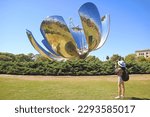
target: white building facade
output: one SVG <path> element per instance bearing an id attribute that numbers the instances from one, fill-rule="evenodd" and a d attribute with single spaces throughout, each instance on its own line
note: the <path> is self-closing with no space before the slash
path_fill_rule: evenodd
<path id="1" fill-rule="evenodd" d="M 147 49 L 143 50 L 139 50 L 135 51 L 135 52 L 137 56 L 137 57 L 142 56 L 146 57 L 144 58 L 149 58 L 150 56 L 150 49 Z"/>

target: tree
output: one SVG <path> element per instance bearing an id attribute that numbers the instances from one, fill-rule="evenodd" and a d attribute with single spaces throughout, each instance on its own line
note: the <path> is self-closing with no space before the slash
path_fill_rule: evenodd
<path id="1" fill-rule="evenodd" d="M 115 54 L 109 59 L 114 62 L 115 62 L 120 60 L 124 58 L 120 56 L 121 55 Z"/>
<path id="2" fill-rule="evenodd" d="M 23 54 L 19 54 L 17 56 L 16 54 L 16 59 L 18 62 L 22 62 L 29 61 L 27 62 L 32 61 L 32 57 L 31 59 L 30 56 Z"/>
<path id="3" fill-rule="evenodd" d="M 36 54 L 34 57 L 36 62 L 37 61 L 42 62 L 47 61 L 51 61 L 49 59 L 45 57 L 40 55 L 41 54 Z"/>
<path id="4" fill-rule="evenodd" d="M 98 58 L 94 56 L 90 56 L 92 55 L 89 56 L 84 60 L 88 61 L 99 62 L 102 61 Z"/>
<path id="5" fill-rule="evenodd" d="M 146 61 L 146 60 L 144 56 L 140 56 L 136 58 L 137 62 L 142 62 Z"/>
<path id="6" fill-rule="evenodd" d="M 31 59 L 29 60 L 35 60 L 35 55 L 32 53 L 30 53 L 26 55 Z"/>
<path id="7" fill-rule="evenodd" d="M 136 54 L 130 54 L 126 56 L 125 59 L 126 62 L 132 62 L 136 61 Z"/>
<path id="8" fill-rule="evenodd" d="M 16 59 L 14 54 L 8 53 L 1 53 L 0 51 L 0 61 L 15 61 Z"/>
<path id="9" fill-rule="evenodd" d="M 0 61 L 12 61 L 12 58 L 10 56 L 4 55 L 0 55 Z"/>
<path id="10" fill-rule="evenodd" d="M 106 56 L 106 60 L 108 61 L 109 60 L 109 56 Z"/>
<path id="11" fill-rule="evenodd" d="M 33 74 L 42 75 L 107 75 L 114 74 L 115 64 L 119 60 L 123 58 L 117 54 L 115 54 L 108 60 L 109 57 L 107 57 L 107 59 L 108 61 L 102 61 L 98 58 L 94 56 L 89 56 L 85 59 L 77 59 L 65 61 L 57 62 L 59 61 L 52 61 L 38 54 L 39 55 L 35 55 L 31 53 L 27 55 L 23 54 L 13 55 L 15 54 L 5 53 L 0 53 L 0 74 L 20 74 L 25 75 L 23 74 L 30 75 L 35 75 Z M 128 69 L 129 73 L 135 74 L 136 73 L 150 73 L 150 58 L 138 57 L 137 58 L 135 54 L 130 54 L 125 57 L 126 62 L 126 65 Z"/>
<path id="12" fill-rule="evenodd" d="M 150 62 L 150 57 L 149 57 L 145 59 L 147 60 L 146 61 Z"/>

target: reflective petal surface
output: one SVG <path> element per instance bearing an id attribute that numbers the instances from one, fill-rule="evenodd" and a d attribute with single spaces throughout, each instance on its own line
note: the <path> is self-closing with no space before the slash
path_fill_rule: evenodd
<path id="1" fill-rule="evenodd" d="M 53 60 L 62 61 L 60 60 L 65 60 L 65 58 L 55 56 L 52 54 L 48 52 L 39 45 L 34 38 L 31 32 L 32 31 L 26 30 L 27 35 L 31 43 L 36 50 L 43 56 L 50 59 L 51 58 Z"/>
<path id="2" fill-rule="evenodd" d="M 51 47 L 46 39 L 43 39 L 42 42 L 43 44 L 47 49 L 48 50 L 53 54 L 56 56 L 61 56 L 59 55 L 53 51 L 52 47 Z"/>
<path id="3" fill-rule="evenodd" d="M 78 10 L 82 25 L 82 29 L 78 26 L 74 26 L 73 22 L 70 22 L 69 29 L 65 22 L 63 18 L 63 17 L 57 15 L 48 17 L 44 20 L 42 22 L 40 28 L 40 30 L 44 38 L 42 41 L 43 45 L 45 46 L 48 51 L 47 51 L 38 44 L 34 38 L 31 32 L 28 30 L 26 32 L 29 39 L 34 48 L 42 55 L 50 59 L 59 61 L 63 60 L 63 61 L 71 59 L 83 59 L 87 57 L 89 53 L 90 52 L 100 48 L 104 44 L 107 39 L 110 29 L 110 19 L 109 15 L 106 15 L 101 18 L 97 8 L 93 3 L 88 2 L 84 4 Z M 72 18 L 70 18 L 70 21 L 72 21 Z"/>
<path id="4" fill-rule="evenodd" d="M 55 52 L 64 57 L 67 58 L 71 59 L 72 58 L 79 58 L 79 55 L 77 51 L 77 46 L 67 26 L 64 20 L 61 16 L 52 16 L 47 18 L 42 22 L 41 27 L 41 31 L 44 33 L 45 37 L 50 45 L 51 45 L 52 48 Z"/>
<path id="5" fill-rule="evenodd" d="M 96 49 L 98 49 L 103 46 L 107 39 L 109 34 L 110 28 L 110 16 L 108 15 L 104 15 L 106 16 L 103 16 L 101 20 L 102 24 L 102 36 L 101 41 Z"/>
<path id="6" fill-rule="evenodd" d="M 78 27 L 72 27 L 71 26 L 70 31 L 77 45 L 79 55 L 80 55 L 84 54 L 88 52 L 88 47 L 84 34 L 82 29 Z"/>
<path id="7" fill-rule="evenodd" d="M 79 13 L 82 24 L 86 38 L 88 44 L 88 48 L 90 52 L 91 51 L 97 48 L 99 44 L 101 41 L 102 31 L 102 27 L 101 22 L 100 15 L 96 6 L 92 3 L 89 2 L 84 4 L 80 7 L 79 12 Z"/>

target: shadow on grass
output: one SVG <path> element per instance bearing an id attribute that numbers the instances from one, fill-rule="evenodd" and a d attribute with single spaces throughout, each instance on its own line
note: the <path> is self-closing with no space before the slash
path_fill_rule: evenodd
<path id="1" fill-rule="evenodd" d="M 128 97 L 129 100 L 150 100 L 149 98 L 145 98 L 133 97 Z"/>

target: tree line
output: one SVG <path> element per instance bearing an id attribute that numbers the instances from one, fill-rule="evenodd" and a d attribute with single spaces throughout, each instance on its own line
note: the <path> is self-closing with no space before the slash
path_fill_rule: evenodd
<path id="1" fill-rule="evenodd" d="M 135 54 L 130 54 L 125 57 L 124 58 L 117 54 L 112 55 L 111 57 L 107 56 L 106 59 L 106 61 L 102 61 L 98 58 L 94 56 L 89 56 L 85 59 L 76 60 L 60 61 L 62 62 L 54 61 L 50 60 L 38 54 L 35 55 L 31 53 L 26 55 L 24 54 L 17 54 L 17 55 L 9 53 L 0 53 L 0 74 L 6 74 L 25 75 L 111 75 L 116 73 L 114 73 L 115 69 L 115 65 L 117 64 L 117 61 L 123 59 L 126 63 L 127 68 L 130 74 L 150 74 L 150 58 L 138 57 L 137 58 Z"/>

